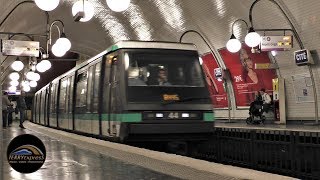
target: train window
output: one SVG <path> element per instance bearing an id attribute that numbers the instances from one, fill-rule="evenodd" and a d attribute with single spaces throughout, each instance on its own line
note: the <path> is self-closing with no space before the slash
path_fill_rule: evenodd
<path id="1" fill-rule="evenodd" d="M 61 80 L 60 90 L 59 105 L 59 112 L 62 113 L 66 113 L 67 96 L 67 91 L 68 83 L 69 85 L 68 79 L 65 78 Z"/>
<path id="2" fill-rule="evenodd" d="M 56 84 L 52 84 L 51 89 L 51 93 L 50 100 L 51 98 L 50 112 L 54 114 L 56 113 L 56 105 L 57 93 L 56 86 L 57 88 Z"/>
<path id="3" fill-rule="evenodd" d="M 76 107 L 85 107 L 87 102 L 87 81 L 88 77 L 87 75 L 87 71 L 83 72 L 77 76 L 77 82 L 76 99 Z"/>
<path id="4" fill-rule="evenodd" d="M 101 66 L 101 62 L 95 65 L 94 81 L 93 96 L 93 112 L 97 112 L 98 110 L 99 94 L 99 88 L 100 80 Z"/>
<path id="5" fill-rule="evenodd" d="M 86 104 L 87 108 L 87 112 L 91 112 L 91 101 L 93 94 L 92 95 L 93 81 L 93 75 L 92 75 L 94 70 L 94 66 L 90 66 L 92 67 L 89 67 L 88 76 L 88 80 L 87 95 Z"/>

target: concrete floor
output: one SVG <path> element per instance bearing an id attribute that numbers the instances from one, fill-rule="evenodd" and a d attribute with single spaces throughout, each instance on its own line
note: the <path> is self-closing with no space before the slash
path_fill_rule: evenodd
<path id="1" fill-rule="evenodd" d="M 7 180 L 43 180 L 47 179 L 66 180 L 78 180 L 82 179 L 86 180 L 115 179 L 137 179 L 142 180 L 171 179 L 173 180 L 178 178 L 152 171 L 141 167 L 126 163 L 99 153 L 95 153 L 91 151 L 80 148 L 74 145 L 63 142 L 33 131 L 26 129 L 23 130 L 19 128 L 17 123 L 3 131 L 3 139 L 4 147 L 7 147 L 11 139 L 18 135 L 27 133 L 35 135 L 41 139 L 46 146 L 47 156 L 45 163 L 40 170 L 30 174 L 22 174 L 12 169 L 7 161 L 6 153 L 3 153 L 3 158 L 4 162 L 2 172 L 2 179 Z"/>

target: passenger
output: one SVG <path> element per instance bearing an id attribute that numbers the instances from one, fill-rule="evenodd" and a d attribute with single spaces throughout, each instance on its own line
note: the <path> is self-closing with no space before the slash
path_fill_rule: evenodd
<path id="1" fill-rule="evenodd" d="M 8 98 L 8 93 L 6 92 L 4 92 L 2 98 L 2 112 L 3 128 L 5 129 L 7 125 L 8 115 L 8 108 L 11 104 L 12 105 L 9 99 Z"/>
<path id="2" fill-rule="evenodd" d="M 158 85 L 171 85 L 170 81 L 169 83 L 167 77 L 167 72 L 163 69 L 159 69 L 158 74 Z"/>
<path id="3" fill-rule="evenodd" d="M 24 128 L 23 123 L 25 119 L 25 111 L 27 108 L 24 96 L 24 92 L 22 90 L 21 94 L 17 100 L 17 107 L 20 113 L 20 123 L 19 127 L 23 129 L 25 129 L 25 126 Z"/>
<path id="4" fill-rule="evenodd" d="M 139 74 L 139 68 L 134 67 L 134 68 L 132 67 L 128 69 L 128 85 L 131 86 L 144 86 L 147 84 L 142 80 L 140 79 Z"/>
<path id="5" fill-rule="evenodd" d="M 269 109 L 271 105 L 271 100 L 272 102 L 270 95 L 267 93 L 266 93 L 264 88 L 263 87 L 260 91 L 261 96 L 262 98 L 263 104 L 263 108 L 266 113 L 268 113 Z"/>

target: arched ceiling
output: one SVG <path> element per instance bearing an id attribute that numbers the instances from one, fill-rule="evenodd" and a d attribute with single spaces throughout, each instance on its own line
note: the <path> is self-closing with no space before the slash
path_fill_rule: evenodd
<path id="1" fill-rule="evenodd" d="M 194 29 L 203 34 L 214 48 L 219 49 L 224 47 L 231 34 L 231 25 L 235 20 L 240 18 L 246 20 L 249 24 L 249 9 L 254 0 L 132 0 L 129 8 L 123 12 L 114 12 L 110 10 L 104 0 L 88 0 L 94 4 L 95 10 L 94 18 L 87 22 L 74 22 L 71 12 L 72 4 L 77 1 L 71 0 L 62 0 L 57 8 L 49 13 L 51 22 L 56 19 L 62 20 L 65 24 L 65 33 L 72 43 L 71 51 L 77 52 L 88 56 L 92 56 L 100 52 L 119 40 L 172 41 L 178 41 L 183 32 L 190 29 Z M 286 10 L 290 18 L 293 22 L 299 33 L 305 46 L 311 49 L 318 49 L 320 37 L 319 31 L 320 13 L 317 8 L 320 7 L 320 0 L 314 0 L 302 1 L 300 0 L 275 0 Z M 46 19 L 43 12 L 34 4 L 28 3 L 18 7 L 0 28 L 0 32 L 17 32 L 41 34 L 46 33 Z M 289 24 L 276 6 L 268 0 L 262 0 L 253 8 L 253 21 L 254 27 L 259 29 L 274 28 L 290 28 Z M 0 21 L 2 21 L 15 5 L 22 1 L 16 0 L 0 0 Z M 182 40 L 185 42 L 192 42 L 196 44 L 199 49 L 200 53 L 208 52 L 208 48 L 196 34 L 189 34 Z M 242 23 L 237 23 L 234 30 L 236 37 L 243 40 L 246 33 L 246 26 Z M 9 57 L 2 65 L 4 69 L 14 61 L 16 57 Z M 41 45 L 45 47 L 45 39 L 39 38 Z M 53 39 L 57 39 L 57 33 L 53 31 Z M 7 57 L 0 55 L 1 62 Z M 8 36 L 0 35 L 1 39 L 6 39 Z M 287 56 L 291 56 L 288 51 Z M 16 39 L 23 38 L 18 36 Z"/>

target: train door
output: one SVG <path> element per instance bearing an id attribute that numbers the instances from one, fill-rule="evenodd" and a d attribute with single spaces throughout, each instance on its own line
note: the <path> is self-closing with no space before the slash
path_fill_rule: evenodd
<path id="1" fill-rule="evenodd" d="M 45 103 L 44 118 L 44 125 L 48 126 L 49 124 L 49 112 L 50 108 L 49 105 L 50 107 L 49 94 L 50 90 L 49 85 L 45 90 Z"/>
<path id="2" fill-rule="evenodd" d="M 110 134 L 111 136 L 115 136 L 119 133 L 116 132 L 119 130 L 120 126 L 117 116 L 118 116 L 119 108 L 119 100 L 120 96 L 119 91 L 119 64 L 118 57 L 116 56 L 112 58 L 112 59 L 109 84 L 110 88 L 109 95 L 109 119 L 109 128 Z"/>

